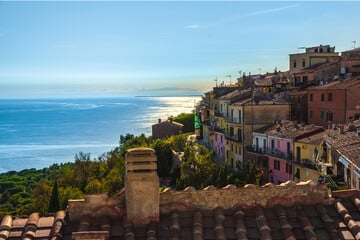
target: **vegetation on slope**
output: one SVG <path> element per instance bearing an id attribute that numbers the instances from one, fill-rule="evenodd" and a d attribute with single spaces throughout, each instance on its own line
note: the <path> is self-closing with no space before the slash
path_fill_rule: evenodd
<path id="1" fill-rule="evenodd" d="M 150 147 L 156 150 L 158 161 L 158 173 L 161 178 L 171 179 L 171 187 L 178 189 L 183 189 L 188 186 L 192 186 L 198 189 L 211 185 L 222 187 L 230 183 L 241 185 L 248 183 L 254 183 L 258 173 L 254 165 L 245 165 L 243 169 L 236 173 L 231 172 L 227 167 L 217 165 L 212 160 L 214 153 L 192 140 L 188 140 L 189 133 L 170 137 L 166 139 L 153 141 L 151 137 L 147 137 L 143 134 L 139 136 L 129 134 L 120 136 L 119 146 L 93 160 L 90 155 L 82 152 L 76 154 L 74 163 L 54 164 L 50 167 L 39 170 L 29 169 L 18 172 L 13 171 L 8 173 L 0 174 L 0 216 L 5 214 L 18 215 L 27 215 L 33 212 L 45 213 L 65 209 L 68 199 L 76 199 L 83 198 L 84 194 L 91 194 L 103 192 L 113 195 L 124 186 L 125 166 L 125 154 L 128 149 L 136 147 Z M 183 161 L 178 168 L 172 171 L 172 150 L 184 153 Z"/>

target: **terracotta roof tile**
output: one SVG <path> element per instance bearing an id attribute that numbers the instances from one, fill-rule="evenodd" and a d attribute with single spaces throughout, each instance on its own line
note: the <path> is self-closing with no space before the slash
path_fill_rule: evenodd
<path id="1" fill-rule="evenodd" d="M 174 203 L 182 199 L 180 194 L 194 199 L 189 202 L 182 202 L 183 206 L 189 204 L 188 208 L 177 208 L 160 212 L 160 222 L 154 222 L 144 225 L 134 225 L 126 222 L 126 211 L 121 212 L 117 215 L 101 215 L 101 217 L 107 217 L 107 221 L 100 221 L 100 216 L 94 214 L 85 219 L 87 224 L 83 225 L 78 222 L 85 220 L 81 216 L 73 217 L 65 217 L 66 212 L 62 211 L 52 215 L 44 216 L 34 214 L 27 218 L 13 218 L 9 216 L 4 216 L 1 221 L 0 230 L 0 239 L 18 239 L 22 236 L 36 239 L 69 239 L 73 237 L 89 237 L 97 235 L 104 238 L 124 240 L 144 240 L 193 239 L 197 240 L 232 239 L 280 239 L 292 240 L 299 239 L 358 239 L 360 235 L 360 197 L 357 191 L 345 191 L 341 193 L 334 193 L 335 199 L 323 194 L 327 192 L 326 186 L 311 183 L 299 184 L 291 182 L 281 185 L 273 185 L 266 187 L 238 188 L 230 187 L 223 189 L 184 191 L 174 191 L 163 193 L 169 201 L 173 199 Z M 71 215 L 73 212 L 82 215 L 81 206 L 90 207 L 86 201 L 92 201 L 90 196 L 81 205 L 71 206 L 67 214 Z M 122 204 L 123 195 L 117 195 L 112 198 L 98 201 L 102 204 Z M 256 198 L 265 198 L 269 197 L 269 201 L 241 201 L 247 197 Z M 106 231 L 101 231 L 101 222 L 105 222 L 111 227 Z M 290 198 L 274 201 L 272 194 L 278 197 L 282 194 Z M 237 200 L 229 205 L 224 203 L 228 202 L 227 194 Z M 212 200 L 219 193 L 222 200 L 213 200 L 219 204 L 214 205 Z M 203 205 L 199 205 L 196 199 L 196 195 L 200 195 Z M 84 227 L 88 229 L 84 232 L 80 232 L 80 227 Z M 54 238 L 55 231 L 59 234 Z M 5 233 L 10 230 L 8 237 Z M 166 206 L 161 204 L 160 209 Z"/>
<path id="2" fill-rule="evenodd" d="M 61 234 L 65 216 L 65 211 L 58 211 L 55 215 L 51 215 L 41 216 L 40 214 L 36 213 L 31 214 L 29 217 L 20 217 L 14 218 L 11 216 L 6 215 L 2 217 L 0 228 L 0 239 L 17 239 L 21 238 L 26 239 L 49 239 L 53 240 L 62 239 L 63 237 Z"/>
<path id="3" fill-rule="evenodd" d="M 344 80 L 332 81 L 332 82 L 325 84 L 312 87 L 308 88 L 308 91 L 320 89 L 345 89 L 350 88 L 354 85 L 356 85 L 360 84 L 360 77 L 355 77 L 350 79 Z"/>

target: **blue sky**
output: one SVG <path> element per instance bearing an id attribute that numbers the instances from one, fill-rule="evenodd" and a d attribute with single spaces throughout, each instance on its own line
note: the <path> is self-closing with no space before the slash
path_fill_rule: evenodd
<path id="1" fill-rule="evenodd" d="M 351 49 L 356 41 L 356 46 L 360 46 L 360 2 L 288 2 L 284 1 L 248 2 L 241 1 L 217 2 L 184 2 L 162 1 L 128 2 L 120 1 L 98 2 L 71 1 L 57 2 L 10 2 L 0 1 L 0 97 L 99 95 L 113 96 L 159 93 L 171 94 L 179 88 L 184 88 L 177 93 L 200 93 L 208 90 L 215 84 L 214 79 L 229 82 L 230 78 L 225 76 L 230 74 L 233 82 L 239 75 L 238 71 L 255 73 L 273 71 L 275 67 L 284 71 L 288 69 L 288 54 L 298 52 L 299 47 L 329 44 L 336 47 L 339 52 Z"/>

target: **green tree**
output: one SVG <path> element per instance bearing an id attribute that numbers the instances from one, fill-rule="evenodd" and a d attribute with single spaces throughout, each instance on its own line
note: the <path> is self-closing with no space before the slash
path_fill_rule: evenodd
<path id="1" fill-rule="evenodd" d="M 168 177 L 172 168 L 172 156 L 171 145 L 169 141 L 165 140 L 157 139 L 154 144 L 153 147 L 156 153 L 157 159 L 158 175 L 161 177 Z"/>
<path id="2" fill-rule="evenodd" d="M 59 190 L 59 195 L 60 209 L 65 209 L 68 203 L 68 200 L 71 199 L 82 199 L 83 197 L 83 192 L 78 188 L 71 186 L 67 186 L 63 187 L 60 187 Z"/>
<path id="3" fill-rule="evenodd" d="M 178 115 L 177 116 L 172 118 L 173 120 L 174 121 L 180 123 L 184 125 L 183 129 L 183 133 L 190 133 L 194 132 L 194 114 L 192 113 L 182 113 Z"/>
<path id="4" fill-rule="evenodd" d="M 48 180 L 42 180 L 38 182 L 37 182 L 35 187 L 33 191 L 32 198 L 32 207 L 31 211 L 34 212 L 46 213 L 48 209 L 50 196 L 51 191 L 51 187 L 48 184 Z"/>
<path id="5" fill-rule="evenodd" d="M 56 179 L 52 190 L 50 199 L 49 201 L 48 212 L 51 213 L 57 212 L 60 208 L 59 198 L 58 194 L 58 185 Z"/>
<path id="6" fill-rule="evenodd" d="M 88 194 L 93 194 L 102 192 L 103 187 L 101 181 L 95 178 L 91 180 L 90 180 L 86 186 L 84 190 L 85 193 Z"/>

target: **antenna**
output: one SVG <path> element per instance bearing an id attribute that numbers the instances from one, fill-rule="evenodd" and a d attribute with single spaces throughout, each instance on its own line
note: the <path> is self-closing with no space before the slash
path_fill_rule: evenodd
<path id="1" fill-rule="evenodd" d="M 231 75 L 227 75 L 224 77 L 229 77 L 230 79 L 230 86 L 231 84 Z"/>
<path id="2" fill-rule="evenodd" d="M 238 72 L 240 76 L 241 79 L 242 76 L 241 75 L 242 71 L 240 69 Z"/>
<path id="3" fill-rule="evenodd" d="M 218 82 L 217 78 L 217 76 L 214 81 L 216 82 L 216 87 L 218 87 L 217 80 Z"/>
<path id="4" fill-rule="evenodd" d="M 355 50 L 356 47 L 356 40 L 351 42 L 355 45 L 353 47 Z"/>
<path id="5" fill-rule="evenodd" d="M 297 50 L 298 53 L 300 49 L 306 49 L 306 47 L 298 47 Z"/>

